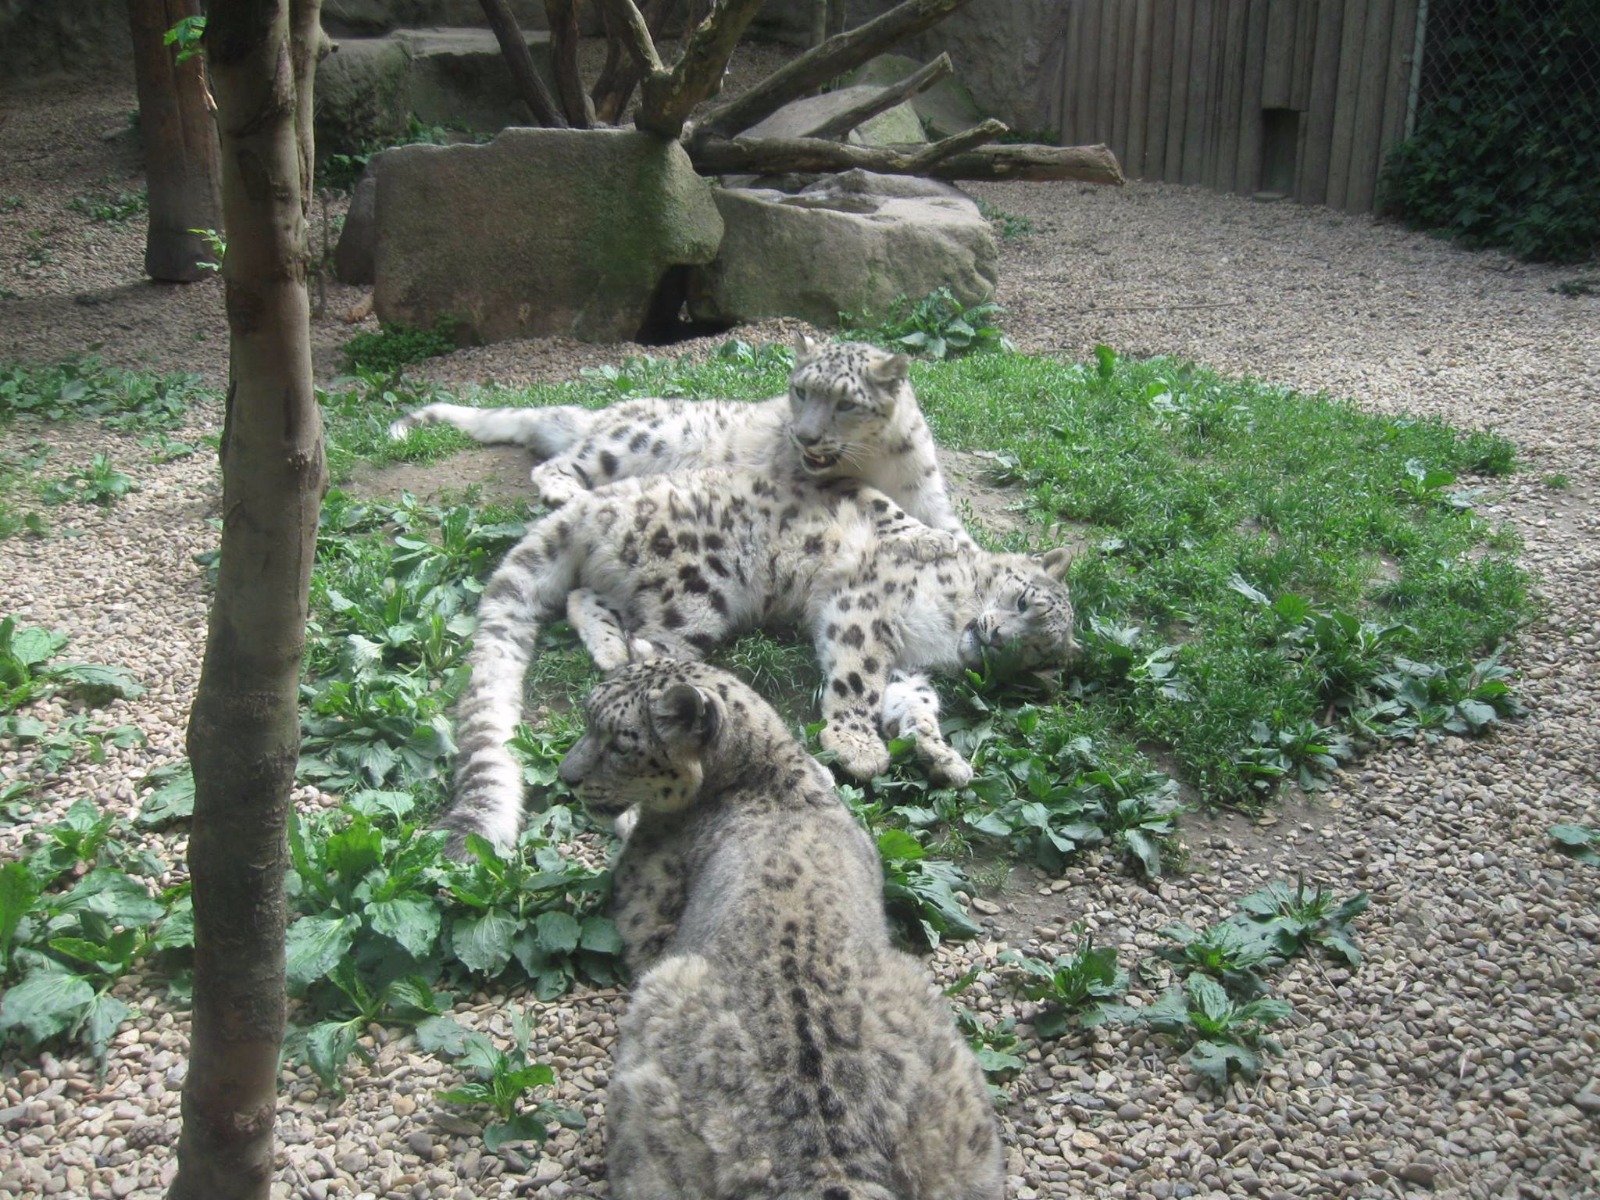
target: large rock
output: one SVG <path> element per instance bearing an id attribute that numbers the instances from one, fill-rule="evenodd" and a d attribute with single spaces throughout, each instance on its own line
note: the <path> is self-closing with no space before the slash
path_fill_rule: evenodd
<path id="1" fill-rule="evenodd" d="M 980 123 L 986 116 L 967 88 L 953 77 L 947 77 L 906 101 L 926 131 L 936 138 L 946 137 Z M 912 74 L 925 64 L 903 55 L 885 54 L 869 61 L 847 77 L 850 87 L 840 90 L 849 91 L 873 86 L 880 87 L 895 83 Z"/>
<path id="2" fill-rule="evenodd" d="M 374 159 L 376 182 L 376 313 L 385 321 L 430 327 L 443 317 L 458 321 L 467 335 L 482 341 L 566 334 L 589 341 L 630 340 L 648 331 L 658 294 L 681 266 L 711 262 L 724 230 L 709 183 L 695 173 L 681 146 L 631 131 L 510 129 L 485 146 L 404 146 Z"/>
<path id="3" fill-rule="evenodd" d="M 11 83 L 59 73 L 86 75 L 114 71 L 117 79 L 128 73 L 133 54 L 127 4 L 122 0 L 76 0 L 69 4 L 54 0 L 0 0 L 0 92 Z"/>
<path id="4" fill-rule="evenodd" d="M 999 256 L 992 230 L 970 199 L 958 193 L 926 196 L 887 196 L 825 185 L 795 196 L 767 190 L 725 189 L 715 195 L 726 229 L 715 262 L 691 272 L 688 300 L 691 318 L 718 323 L 750 322 L 777 315 L 796 315 L 821 326 L 837 323 L 840 312 L 886 314 L 898 295 L 916 300 L 945 285 L 967 306 L 992 298 Z"/>
<path id="5" fill-rule="evenodd" d="M 489 133 L 532 119 L 513 83 L 493 33 L 487 29 L 406 29 L 381 37 L 339 39 L 338 49 L 319 65 L 316 82 L 316 134 L 319 153 L 354 153 L 373 144 L 392 143 L 406 136 L 413 117 L 423 125 Z M 550 80 L 549 34 L 541 32 L 525 34 L 537 69 Z"/>
<path id="6" fill-rule="evenodd" d="M 376 238 L 375 219 L 376 172 L 369 168 L 362 176 L 354 191 L 334 254 L 334 274 L 341 282 L 366 288 L 374 283 Z"/>
<path id="7" fill-rule="evenodd" d="M 836 116 L 879 93 L 883 88 L 869 85 L 844 88 L 791 102 L 741 134 L 745 137 L 791 138 L 808 136 Z M 901 143 L 924 143 L 928 140 L 919 117 L 910 103 L 903 102 L 863 122 L 850 132 L 849 143 L 877 146 Z"/>

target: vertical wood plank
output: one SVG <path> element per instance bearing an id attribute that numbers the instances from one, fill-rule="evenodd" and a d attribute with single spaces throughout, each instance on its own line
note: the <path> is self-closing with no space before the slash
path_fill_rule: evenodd
<path id="1" fill-rule="evenodd" d="M 1289 101 L 1288 106 L 1304 114 L 1309 110 L 1319 7 L 1319 0 L 1295 0 L 1296 8 L 1293 67 L 1291 72 Z M 1302 114 L 1301 129 L 1305 129 L 1305 120 Z"/>
<path id="2" fill-rule="evenodd" d="M 1154 180 L 1166 180 L 1166 157 L 1169 116 L 1175 69 L 1172 58 L 1174 26 L 1176 17 L 1175 0 L 1153 0 L 1150 32 L 1149 91 L 1146 125 L 1144 178 Z"/>
<path id="3" fill-rule="evenodd" d="M 1175 0 L 1171 62 L 1171 79 L 1163 179 L 1172 182 L 1183 182 L 1186 128 L 1191 71 L 1191 39 L 1195 6 L 1191 0 Z"/>
<path id="4" fill-rule="evenodd" d="M 1355 119 L 1361 72 L 1362 50 L 1364 46 L 1368 0 L 1346 0 L 1339 57 L 1338 80 L 1328 166 L 1327 203 L 1332 207 L 1343 209 L 1347 206 L 1352 149 L 1355 135 Z"/>
<path id="5" fill-rule="evenodd" d="M 1310 91 L 1305 122 L 1307 132 L 1300 187 L 1296 198 L 1304 203 L 1327 204 L 1329 172 L 1345 0 L 1317 0 L 1317 9 Z"/>
<path id="6" fill-rule="evenodd" d="M 1262 108 L 1287 108 L 1294 107 L 1291 101 L 1294 60 L 1295 35 L 1298 0 L 1268 0 L 1264 58 L 1259 102 Z"/>
<path id="7" fill-rule="evenodd" d="M 1113 62 L 1112 111 L 1111 145 L 1121 163 L 1128 160 L 1128 130 L 1130 114 L 1132 46 L 1137 5 L 1137 0 L 1117 0 L 1117 33 Z"/>
<path id="8" fill-rule="evenodd" d="M 1237 164 L 1240 146 L 1241 116 L 1249 0 L 1225 0 L 1226 20 L 1221 25 L 1224 31 L 1221 49 L 1220 102 L 1217 112 L 1214 142 L 1216 149 L 1210 184 L 1219 190 L 1235 191 Z"/>
<path id="9" fill-rule="evenodd" d="M 1210 158 L 1208 109 L 1212 90 L 1211 72 L 1213 33 L 1215 22 L 1217 0 L 1194 0 L 1189 77 L 1186 108 L 1181 181 L 1186 184 L 1199 184 L 1205 182 Z"/>
<path id="10" fill-rule="evenodd" d="M 1239 118 L 1238 158 L 1234 179 L 1234 191 L 1248 195 L 1260 190 L 1264 144 L 1263 107 L 1262 95 L 1267 54 L 1268 10 L 1275 0 L 1249 0 L 1245 29 L 1243 72 Z M 1283 0 L 1276 0 L 1279 7 L 1283 6 Z"/>
<path id="11" fill-rule="evenodd" d="M 1077 6 L 1082 9 L 1081 37 L 1076 58 L 1076 75 L 1075 92 L 1077 117 L 1075 122 L 1077 144 L 1091 144 L 1095 142 L 1095 100 L 1096 76 L 1099 53 L 1099 19 L 1104 0 L 1077 0 Z"/>
<path id="12" fill-rule="evenodd" d="M 1413 58 L 1419 0 L 1395 0 L 1387 81 L 1379 151 L 1379 189 L 1381 193 L 1382 168 L 1391 150 L 1403 139 L 1405 118 Z"/>
<path id="13" fill-rule="evenodd" d="M 1068 0 L 1060 64 L 1060 73 L 1057 83 L 1057 98 L 1053 118 L 1059 144 L 1065 146 L 1081 144 L 1077 136 L 1075 107 L 1076 71 L 1078 44 L 1081 34 L 1081 22 L 1082 4 L 1077 0 Z"/>
<path id="14" fill-rule="evenodd" d="M 1114 110 L 1116 87 L 1116 48 L 1119 19 L 1120 0 L 1102 0 L 1095 93 L 1095 141 L 1110 146 L 1113 140 Z"/>
<path id="15" fill-rule="evenodd" d="M 1140 179 L 1147 178 L 1147 143 L 1146 131 L 1151 95 L 1152 29 L 1154 0 L 1136 0 L 1129 63 L 1130 85 L 1128 95 L 1128 115 L 1125 136 L 1127 151 L 1124 168 Z"/>
<path id="16" fill-rule="evenodd" d="M 1388 79 L 1394 0 L 1370 0 L 1364 35 L 1352 133 L 1352 146 L 1345 207 L 1348 211 L 1370 212 L 1374 198 L 1380 153 L 1385 97 Z"/>

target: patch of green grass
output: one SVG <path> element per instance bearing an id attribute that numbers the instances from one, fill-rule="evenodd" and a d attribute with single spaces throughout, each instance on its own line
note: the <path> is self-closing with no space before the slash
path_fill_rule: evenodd
<path id="1" fill-rule="evenodd" d="M 379 331 L 357 333 L 344 343 L 343 350 L 347 369 L 353 372 L 384 373 L 397 373 L 405 367 L 430 358 L 448 354 L 459 348 L 456 323 L 443 318 L 436 326 L 425 329 L 399 323 L 384 325 Z"/>
<path id="2" fill-rule="evenodd" d="M 176 375 L 161 377 L 104 367 L 94 356 L 42 367 L 0 363 L 0 426 L 9 425 L 21 416 L 53 422 L 75 419 L 95 419 L 113 428 L 141 430 L 169 430 L 183 423 L 191 403 L 205 395 L 193 377 Z"/>
<path id="3" fill-rule="evenodd" d="M 977 203 L 980 214 L 996 226 L 1003 240 L 1009 241 L 1029 237 L 1035 232 L 1035 226 L 1031 218 L 1014 214 L 999 209 L 980 198 Z"/>

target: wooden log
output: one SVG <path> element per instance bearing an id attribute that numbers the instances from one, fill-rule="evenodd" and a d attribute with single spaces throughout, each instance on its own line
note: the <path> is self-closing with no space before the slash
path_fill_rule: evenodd
<path id="1" fill-rule="evenodd" d="M 930 148 L 921 146 L 861 147 L 824 139 L 706 138 L 689 143 L 688 150 L 696 169 L 704 174 L 761 174 L 793 172 L 824 173 L 859 168 L 887 174 L 925 174 L 939 179 L 1065 181 L 1119 185 L 1125 181 L 1115 156 L 1104 146 L 1055 147 L 1039 145 L 987 145 L 948 156 L 925 171 L 915 170 L 918 158 Z"/>
<path id="2" fill-rule="evenodd" d="M 1239 117 L 1239 134 L 1238 155 L 1234 178 L 1234 190 L 1240 194 L 1249 195 L 1261 190 L 1265 130 L 1264 125 L 1262 94 L 1267 52 L 1267 19 L 1270 0 L 1249 0 L 1243 67 L 1243 78 Z"/>
<path id="3" fill-rule="evenodd" d="M 1112 107 L 1112 131 L 1108 143 L 1123 163 L 1130 162 L 1128 135 L 1131 113 L 1131 92 L 1134 39 L 1138 5 L 1137 0 L 1118 0 L 1113 82 L 1110 92 Z"/>
<path id="4" fill-rule="evenodd" d="M 1111 144 L 1114 126 L 1115 87 L 1118 63 L 1116 53 L 1116 41 L 1119 18 L 1118 0 L 1101 0 L 1100 34 L 1097 45 L 1097 66 L 1096 70 L 1094 139 L 1096 143 Z"/>
<path id="5" fill-rule="evenodd" d="M 1329 179 L 1340 60 L 1345 0 L 1318 0 L 1309 100 L 1306 118 L 1305 148 L 1296 198 L 1305 204 L 1330 204 Z"/>
<path id="6" fill-rule="evenodd" d="M 598 0 L 606 21 L 607 37 L 626 51 L 640 70 L 648 74 L 665 70 L 659 55 L 646 19 L 632 0 Z"/>
<path id="7" fill-rule="evenodd" d="M 519 25 L 506 0 L 479 0 L 486 18 L 495 35 L 520 96 L 528 106 L 536 122 L 545 127 L 567 127 L 567 122 L 559 111 L 555 100 L 538 74 Z"/>
<path id="8" fill-rule="evenodd" d="M 1097 84 L 1101 9 L 1103 0 L 1083 0 L 1074 7 L 1082 10 L 1081 38 L 1077 48 L 1075 82 L 1076 121 L 1069 140 L 1081 143 L 1092 143 L 1095 139 L 1095 96 Z"/>
<path id="9" fill-rule="evenodd" d="M 1211 115 L 1213 90 L 1211 76 L 1213 31 L 1216 15 L 1216 0 L 1194 0 L 1189 71 L 1185 113 L 1184 142 L 1180 180 L 1187 185 L 1203 183 L 1210 154 Z"/>
<path id="10" fill-rule="evenodd" d="M 1164 170 L 1162 178 L 1169 182 L 1182 182 L 1188 105 L 1191 50 L 1194 9 L 1190 0 L 1175 0 L 1170 76 L 1171 80 L 1168 111 Z"/>
<path id="11" fill-rule="evenodd" d="M 1248 0 L 1223 0 L 1225 20 L 1218 23 L 1223 31 L 1220 58 L 1220 102 L 1215 119 L 1213 145 L 1214 149 L 1210 185 L 1220 190 L 1232 191 L 1236 189 L 1236 168 L 1239 154 L 1248 8 Z"/>
<path id="12" fill-rule="evenodd" d="M 878 94 L 865 100 L 807 132 L 805 136 L 824 138 L 842 138 L 859 125 L 880 113 L 927 89 L 944 78 L 953 74 L 953 65 L 947 52 L 942 54 L 912 74 L 883 88 Z"/>
<path id="13" fill-rule="evenodd" d="M 1370 0 L 1362 48 L 1355 114 L 1353 123 L 1351 156 L 1345 206 L 1349 211 L 1371 211 L 1382 150 L 1382 127 L 1389 63 L 1389 53 L 1394 6 L 1392 0 Z"/>
<path id="14" fill-rule="evenodd" d="M 1293 0 L 1267 0 L 1266 28 L 1259 102 L 1261 108 L 1292 108 L 1291 88 L 1294 65 L 1294 45 L 1297 1 Z"/>
<path id="15" fill-rule="evenodd" d="M 613 124 L 620 119 L 640 79 L 666 69 L 660 60 L 654 41 L 678 7 L 678 0 L 647 0 L 642 11 L 630 0 L 599 0 L 608 41 L 606 58 L 590 94 L 597 119 Z"/>
<path id="16" fill-rule="evenodd" d="M 1173 43 L 1176 19 L 1175 0 L 1155 0 L 1152 13 L 1149 73 L 1149 94 L 1146 127 L 1143 179 L 1165 180 L 1168 126 L 1175 68 L 1173 61 Z"/>
<path id="17" fill-rule="evenodd" d="M 1335 101 L 1332 138 L 1330 148 L 1326 204 L 1342 210 L 1347 207 L 1352 148 L 1354 140 L 1356 103 L 1359 88 L 1361 52 L 1364 40 L 1368 0 L 1346 0 L 1339 56 L 1338 86 Z"/>
<path id="18" fill-rule="evenodd" d="M 878 18 L 840 34 L 800 56 L 734 100 L 713 108 L 698 122 L 693 136 L 726 138 L 749 128 L 792 100 L 810 92 L 840 74 L 872 58 L 888 46 L 933 25 L 971 0 L 906 0 Z"/>
<path id="19" fill-rule="evenodd" d="M 1131 65 L 1128 98 L 1128 114 L 1124 146 L 1120 158 L 1134 178 L 1146 178 L 1147 124 L 1151 96 L 1152 30 L 1154 0 L 1137 0 L 1130 49 Z"/>
<path id="20" fill-rule="evenodd" d="M 1405 116 L 1408 103 L 1418 15 L 1418 0 L 1395 0 L 1395 5 L 1382 126 L 1380 136 L 1378 185 L 1374 200 L 1381 205 L 1383 198 L 1382 168 L 1392 150 L 1404 137 Z"/>

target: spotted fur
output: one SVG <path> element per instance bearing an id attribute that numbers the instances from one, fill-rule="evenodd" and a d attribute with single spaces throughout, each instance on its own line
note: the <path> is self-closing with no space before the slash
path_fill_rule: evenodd
<path id="1" fill-rule="evenodd" d="M 1051 669 L 1075 653 L 1072 610 L 1065 586 L 1066 550 L 1035 556 L 993 553 L 915 521 L 880 493 L 848 480 L 814 485 L 739 471 L 709 470 L 629 481 L 578 497 L 534 525 L 491 577 L 480 602 L 470 682 L 458 706 L 456 794 L 442 822 L 459 836 L 475 831 L 502 845 L 515 841 L 522 821 L 521 769 L 506 748 L 521 716 L 523 680 L 541 622 L 566 613 L 604 670 L 649 653 L 694 660 L 751 628 L 799 628 L 813 640 L 824 679 L 821 741 L 850 776 L 870 779 L 890 763 L 879 725 L 892 672 L 951 672 L 981 666 L 986 656 L 1006 646 L 1023 666 Z M 937 721 L 925 719 L 914 728 L 922 740 L 937 739 Z M 935 769 L 959 758 L 951 751 L 923 757 Z M 967 777 L 951 766 L 945 778 L 962 783 Z"/>
<path id="2" fill-rule="evenodd" d="M 479 441 L 521 444 L 545 460 L 532 469 L 531 480 L 544 503 L 558 506 L 580 493 L 623 479 L 711 466 L 739 467 L 818 479 L 853 478 L 875 487 L 927 525 L 962 534 L 937 461 L 932 437 L 908 380 L 908 358 L 862 343 L 822 344 L 800 334 L 795 343 L 796 362 L 786 394 L 763 402 L 703 401 L 663 398 L 636 399 L 595 411 L 569 405 L 541 408 L 483 408 L 441 403 L 427 405 L 394 422 L 389 433 L 398 439 L 419 426 L 437 423 L 452 425 Z"/>
<path id="3" fill-rule="evenodd" d="M 597 685 L 587 701 L 588 729 L 561 764 L 561 775 L 595 814 L 609 817 L 637 803 L 642 813 L 614 868 L 613 909 L 637 983 L 619 1032 L 606 1100 L 608 1188 L 616 1200 L 657 1200 L 664 1197 L 757 1197 L 778 1200 L 995 1200 L 1003 1194 L 1001 1144 L 981 1071 L 923 967 L 892 947 L 882 902 L 883 881 L 876 846 L 836 796 L 829 775 L 798 744 L 769 705 L 730 674 L 704 664 L 660 659 L 625 667 Z"/>

